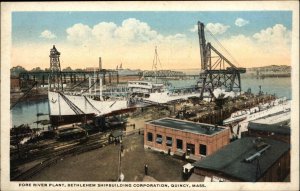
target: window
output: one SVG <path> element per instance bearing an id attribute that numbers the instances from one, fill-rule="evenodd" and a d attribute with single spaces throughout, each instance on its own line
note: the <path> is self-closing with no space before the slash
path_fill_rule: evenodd
<path id="1" fill-rule="evenodd" d="M 181 139 L 176 139 L 177 149 L 183 149 L 183 143 Z"/>
<path id="2" fill-rule="evenodd" d="M 163 141 L 162 136 L 162 135 L 157 134 L 156 143 L 161 144 L 162 144 Z"/>
<path id="3" fill-rule="evenodd" d="M 189 151 L 189 154 L 193 154 L 194 156 L 195 152 L 195 145 L 193 144 L 187 143 L 187 147 L 186 145 L 187 149 L 187 154 Z"/>
<path id="4" fill-rule="evenodd" d="M 149 132 L 147 134 L 147 140 L 151 142 L 153 141 L 153 134 Z"/>
<path id="5" fill-rule="evenodd" d="M 202 155 L 206 156 L 206 145 L 200 144 L 199 152 L 201 156 Z"/>
<path id="6" fill-rule="evenodd" d="M 168 137 L 167 135 L 166 140 L 166 145 L 168 146 L 172 146 L 172 137 Z"/>

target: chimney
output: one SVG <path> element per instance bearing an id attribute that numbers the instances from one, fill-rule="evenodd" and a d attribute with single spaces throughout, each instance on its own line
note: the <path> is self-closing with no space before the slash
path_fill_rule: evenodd
<path id="1" fill-rule="evenodd" d="M 99 57 L 99 70 L 102 70 L 102 64 L 101 57 Z"/>

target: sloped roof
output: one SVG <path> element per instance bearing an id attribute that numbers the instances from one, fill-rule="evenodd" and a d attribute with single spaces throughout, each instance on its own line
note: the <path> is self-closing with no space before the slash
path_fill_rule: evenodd
<path id="1" fill-rule="evenodd" d="M 261 171 L 261 174 L 256 178 L 257 161 L 255 160 L 252 162 L 245 162 L 244 160 L 254 154 L 258 151 L 254 146 L 254 142 L 256 138 L 252 137 L 247 137 L 235 141 L 221 149 L 215 153 L 205 158 L 192 164 L 197 168 L 211 170 L 223 175 L 232 177 L 242 181 L 253 182 L 257 181 L 283 154 L 290 150 L 290 145 L 283 142 L 265 138 L 262 141 L 271 146 L 271 147 L 258 157 Z"/>
<path id="2" fill-rule="evenodd" d="M 291 129 L 287 127 L 279 125 L 273 124 L 264 124 L 252 122 L 249 122 L 248 127 L 249 130 L 255 130 L 269 132 L 273 132 L 279 134 L 286 135 L 290 135 L 291 133 Z"/>

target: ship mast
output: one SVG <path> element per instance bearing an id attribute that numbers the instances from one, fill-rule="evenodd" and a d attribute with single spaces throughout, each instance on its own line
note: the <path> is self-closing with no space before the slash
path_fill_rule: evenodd
<path id="1" fill-rule="evenodd" d="M 155 55 L 154 56 L 152 70 L 154 67 L 155 71 L 155 83 L 157 83 L 157 64 L 159 61 L 161 67 L 161 63 L 160 60 L 158 56 L 157 50 L 157 46 L 155 46 Z"/>

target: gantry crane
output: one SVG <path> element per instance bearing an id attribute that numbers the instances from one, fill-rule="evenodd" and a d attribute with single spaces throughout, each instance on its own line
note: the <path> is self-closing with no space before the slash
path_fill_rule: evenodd
<path id="1" fill-rule="evenodd" d="M 241 81 L 240 74 L 246 72 L 246 68 L 237 67 L 233 64 L 215 48 L 210 43 L 206 43 L 204 29 L 204 24 L 198 21 L 198 30 L 200 50 L 201 65 L 201 69 L 200 76 L 198 83 L 198 87 L 200 88 L 200 100 L 206 97 L 210 98 L 214 97 L 213 91 L 217 88 L 225 89 L 227 91 L 233 91 L 237 92 L 237 91 L 241 92 Z"/>

